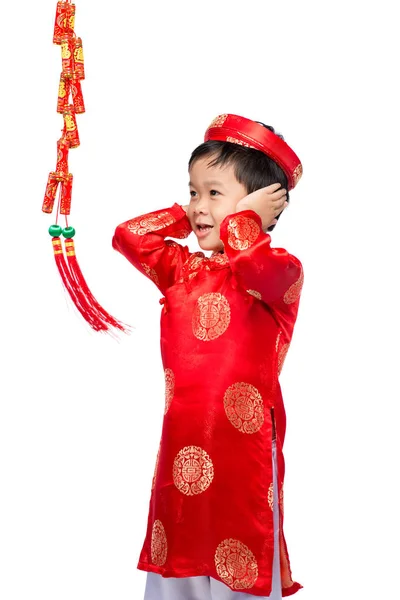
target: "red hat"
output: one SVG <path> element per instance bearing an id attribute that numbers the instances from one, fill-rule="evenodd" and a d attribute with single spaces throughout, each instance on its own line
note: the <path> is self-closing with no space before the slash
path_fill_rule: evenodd
<path id="1" fill-rule="evenodd" d="M 271 158 L 282 168 L 288 179 L 288 190 L 293 189 L 299 180 L 303 171 L 301 163 L 297 156 L 285 141 L 268 129 L 259 123 L 243 117 L 231 114 L 222 114 L 215 118 L 206 130 L 204 141 L 212 140 L 225 141 L 256 149 L 262 152 Z"/>

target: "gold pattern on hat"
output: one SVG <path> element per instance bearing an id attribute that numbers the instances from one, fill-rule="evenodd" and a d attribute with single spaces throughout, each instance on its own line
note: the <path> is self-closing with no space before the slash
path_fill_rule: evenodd
<path id="1" fill-rule="evenodd" d="M 188 446 L 181 449 L 174 461 L 173 470 L 173 477 L 174 483 L 178 490 L 184 494 L 190 496 L 202 493 L 208 489 L 214 477 L 214 467 L 210 456 L 201 448 L 197 446 Z"/>
<path id="2" fill-rule="evenodd" d="M 248 589 L 254 585 L 258 577 L 258 566 L 255 556 L 247 546 L 238 540 L 230 538 L 221 542 L 217 548 L 215 555 L 215 562 L 217 573 L 221 580 L 233 590 Z"/>
<path id="3" fill-rule="evenodd" d="M 234 250 L 242 250 L 247 249 L 253 245 L 257 239 L 260 233 L 260 227 L 254 219 L 240 215 L 229 219 L 228 229 L 228 243 Z"/>
<path id="4" fill-rule="evenodd" d="M 301 164 L 300 164 L 294 169 L 293 174 L 294 187 L 297 184 L 301 177 L 303 173 L 303 168 Z"/>
<path id="5" fill-rule="evenodd" d="M 192 321 L 192 329 L 196 338 L 203 341 L 211 341 L 216 339 L 222 335 L 227 329 L 229 325 L 231 315 L 229 302 L 226 297 L 219 293 L 206 293 L 198 298 L 193 314 Z"/>
<path id="6" fill-rule="evenodd" d="M 151 544 L 151 557 L 152 563 L 158 566 L 164 565 L 166 561 L 168 548 L 167 539 L 164 527 L 160 520 L 156 520 L 153 525 L 152 531 Z"/>
<path id="7" fill-rule="evenodd" d="M 281 488 L 279 502 L 281 508 L 282 516 L 284 513 L 284 485 L 282 482 Z"/>
<path id="8" fill-rule="evenodd" d="M 248 289 L 247 292 L 256 298 L 260 300 L 262 299 L 261 293 L 255 290 Z"/>
<path id="9" fill-rule="evenodd" d="M 208 128 L 208 129 L 214 127 L 220 127 L 223 125 L 226 120 L 228 116 L 228 114 L 223 114 L 218 116 L 211 122 L 211 123 Z"/>
<path id="10" fill-rule="evenodd" d="M 156 215 L 144 216 L 136 217 L 130 220 L 127 225 L 128 230 L 134 234 L 139 235 L 144 235 L 152 231 L 157 231 L 166 227 L 174 223 L 176 220 L 167 210 Z"/>
<path id="11" fill-rule="evenodd" d="M 249 144 L 237 138 L 231 137 L 232 136 L 227 136 L 226 141 L 247 147 L 254 147 Z"/>
<path id="12" fill-rule="evenodd" d="M 285 343 L 287 344 L 283 344 L 279 352 L 278 359 L 278 375 L 281 373 L 284 362 L 285 359 L 290 345 L 290 343 Z"/>
<path id="13" fill-rule="evenodd" d="M 173 372 L 170 368 L 166 368 L 164 372 L 165 380 L 165 407 L 164 414 L 166 414 L 171 404 L 174 395 L 175 383 L 175 376 Z"/>
<path id="14" fill-rule="evenodd" d="M 264 406 L 262 397 L 258 390 L 253 385 L 243 382 L 237 382 L 229 387 L 225 393 L 224 398 L 224 406 L 227 417 L 233 426 L 243 433 L 250 434 L 258 432 L 264 423 Z"/>
<path id="15" fill-rule="evenodd" d="M 273 503 L 274 505 L 273 498 L 273 482 L 271 482 L 268 491 L 268 503 L 271 510 L 273 511 Z"/>
<path id="16" fill-rule="evenodd" d="M 154 269 L 150 267 L 145 263 L 141 263 L 141 265 L 146 274 L 155 284 L 159 285 L 159 279 L 155 269 Z"/>
<path id="17" fill-rule="evenodd" d="M 302 269 L 301 272 L 300 276 L 296 282 L 289 287 L 284 296 L 284 301 L 286 304 L 290 304 L 294 302 L 299 298 L 303 284 L 304 280 L 304 274 Z"/>

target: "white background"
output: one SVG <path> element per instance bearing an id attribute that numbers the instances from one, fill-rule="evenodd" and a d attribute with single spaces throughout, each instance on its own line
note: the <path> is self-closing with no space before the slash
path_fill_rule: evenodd
<path id="1" fill-rule="evenodd" d="M 398 401 L 399 150 L 398 31 L 393 2 L 224 1 L 77 2 L 76 33 L 83 38 L 87 79 L 82 83 L 87 112 L 77 117 L 82 146 L 70 152 L 70 169 L 75 178 L 71 219 L 79 262 L 93 293 L 107 310 L 136 328 L 119 342 L 90 331 L 65 298 L 53 258 L 48 228 L 55 218 L 40 211 L 48 172 L 53 171 L 63 118 L 55 112 L 61 62 L 59 48 L 51 43 L 56 0 L 8 2 L 2 10 L 1 61 L 1 295 L 2 335 L 0 429 L 0 599 L 5 600 L 142 600 L 146 574 L 135 569 L 145 534 L 151 483 L 161 428 L 164 403 L 164 378 L 159 349 L 160 291 L 110 247 L 116 224 L 148 211 L 187 202 L 187 161 L 213 117 L 228 111 L 270 124 L 282 133 L 304 163 L 304 174 L 272 236 L 273 247 L 284 247 L 301 259 L 306 276 L 297 325 L 281 378 L 287 414 L 285 505 L 285 528 L 294 579 L 305 586 L 295 597 L 307 600 L 398 598 Z M 193 234 L 187 242 L 191 250 L 198 250 Z"/>

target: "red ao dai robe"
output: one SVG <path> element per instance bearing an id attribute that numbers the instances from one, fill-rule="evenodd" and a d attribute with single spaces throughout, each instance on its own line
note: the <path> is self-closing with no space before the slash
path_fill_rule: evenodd
<path id="1" fill-rule="evenodd" d="M 161 438 L 152 485 L 146 536 L 137 568 L 167 577 L 211 576 L 222 581 L 232 589 L 257 596 L 269 595 L 271 591 L 273 555 L 273 502 L 272 439 L 276 433 L 280 530 L 280 559 L 283 596 L 292 595 L 303 586 L 293 580 L 283 528 L 283 489 L 285 466 L 282 450 L 286 427 L 286 416 L 278 377 L 290 343 L 298 311 L 304 272 L 300 261 L 283 249 L 270 247 L 271 236 L 262 232 L 260 215 L 249 209 L 229 215 L 221 223 L 220 234 L 225 253 L 214 253 L 208 258 L 201 252 L 190 253 L 187 247 L 165 237 L 184 239 L 193 231 L 185 212 L 179 204 L 170 207 L 131 219 L 116 228 L 112 246 L 121 253 L 141 272 L 153 281 L 163 295 L 161 317 L 161 350 L 165 376 L 165 411 Z"/>

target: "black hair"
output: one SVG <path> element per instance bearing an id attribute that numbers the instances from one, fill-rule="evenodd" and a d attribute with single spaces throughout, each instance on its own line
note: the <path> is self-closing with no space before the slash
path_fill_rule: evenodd
<path id="1" fill-rule="evenodd" d="M 248 194 L 274 183 L 280 183 L 283 188 L 288 189 L 288 180 L 286 175 L 279 165 L 269 157 L 261 151 L 234 143 L 214 140 L 210 140 L 196 147 L 191 156 L 188 165 L 189 169 L 196 160 L 208 156 L 214 157 L 208 166 L 224 166 L 230 164 L 234 166 L 234 173 L 237 181 L 245 186 Z M 276 133 L 273 127 L 257 121 L 261 125 L 265 127 L 283 140 L 283 135 Z M 275 228 L 275 224 L 267 228 L 268 233 Z M 287 191 L 287 202 L 289 202 L 289 194 Z M 275 217 L 278 220 L 282 212 Z"/>

